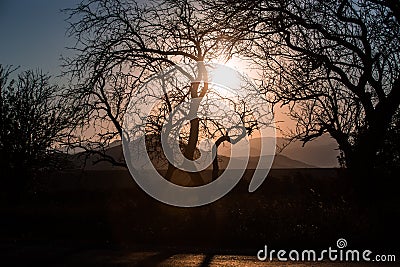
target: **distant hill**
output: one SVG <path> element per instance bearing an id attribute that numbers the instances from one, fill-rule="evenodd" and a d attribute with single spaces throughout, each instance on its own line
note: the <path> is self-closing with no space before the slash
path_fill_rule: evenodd
<path id="1" fill-rule="evenodd" d="M 327 168 L 338 167 L 338 162 L 337 157 L 339 154 L 337 143 L 333 139 L 326 135 L 325 135 L 313 141 L 308 143 L 303 147 L 302 142 L 296 141 L 291 143 L 280 152 L 278 149 L 274 153 L 278 155 L 304 164 L 321 168 Z M 249 138 L 250 146 L 250 156 L 253 157 L 260 155 L 260 148 L 261 138 Z M 222 144 L 219 149 L 219 154 L 225 156 L 230 156 L 230 144 Z M 276 145 L 280 148 L 283 144 L 287 144 L 288 140 L 282 137 L 276 137 Z M 264 138 L 265 144 L 271 144 L 271 138 Z M 246 151 L 239 151 L 239 154 L 245 155 Z M 292 162 L 294 167 L 298 165 L 294 162 Z M 273 168 L 279 168 L 281 167 L 276 167 L 275 162 Z M 272 153 L 266 153 L 269 154 L 274 154 Z M 278 158 L 277 161 L 280 161 Z"/>
<path id="2" fill-rule="evenodd" d="M 116 170 L 123 169 L 122 167 L 114 166 L 110 163 L 105 161 L 101 161 L 95 164 L 92 163 L 96 162 L 100 157 L 96 155 L 91 155 L 87 159 L 83 153 L 78 153 L 73 156 L 73 159 L 77 167 L 85 165 L 85 169 L 92 170 Z M 316 166 L 302 162 L 303 161 L 295 160 L 284 155 L 276 155 L 273 163 L 272 168 L 316 168 Z M 109 147 L 106 151 L 106 155 L 111 156 L 118 161 L 123 161 L 123 152 L 121 144 L 114 144 Z M 253 150 L 250 157 L 247 168 L 253 169 L 257 166 L 259 158 Z M 219 159 L 219 163 L 220 169 L 224 169 L 228 165 L 229 157 L 220 154 Z M 230 160 L 239 161 L 246 160 L 242 157 L 238 157 Z M 165 169 L 167 165 L 163 164 L 160 164 L 159 169 Z"/>
<path id="3" fill-rule="evenodd" d="M 287 146 L 280 154 L 288 157 L 294 159 L 299 160 L 307 164 L 313 165 L 322 168 L 327 168 L 338 167 L 338 163 L 337 156 L 339 155 L 338 146 L 334 139 L 327 135 L 324 135 L 313 141 L 308 143 L 303 147 L 302 142 L 296 141 Z M 277 139 L 277 145 L 280 146 L 287 141 L 283 138 L 279 137 Z"/>
<path id="4" fill-rule="evenodd" d="M 278 151 L 268 154 L 278 154 L 273 165 L 273 168 L 308 168 L 305 166 L 311 166 L 321 168 L 327 168 L 338 167 L 338 162 L 337 157 L 339 154 L 337 143 L 333 139 L 326 135 L 308 143 L 303 147 L 302 142 L 296 141 L 291 143 L 282 151 Z M 123 160 L 123 155 L 120 140 L 110 145 L 110 147 L 106 152 L 118 160 Z M 250 138 L 250 157 L 256 157 L 261 153 L 259 148 L 261 139 L 259 138 Z M 106 168 L 121 169 L 117 167 L 112 167 L 109 163 L 101 162 L 92 167 L 91 161 L 96 160 L 96 156 L 92 156 L 87 162 L 87 168 L 100 169 Z M 230 144 L 224 143 L 218 148 L 218 154 L 221 156 L 230 157 Z M 287 142 L 287 139 L 277 136 L 276 141 L 277 146 L 280 147 Z M 78 165 L 82 164 L 82 157 L 78 160 L 74 159 Z M 239 151 L 239 157 L 246 155 L 245 151 Z M 267 138 L 266 143 L 271 142 L 271 140 Z M 77 153 L 74 157 L 75 157 L 81 153 Z"/>
<path id="5" fill-rule="evenodd" d="M 300 161 L 292 159 L 288 157 L 281 155 L 277 154 L 279 155 L 275 155 L 274 160 L 272 166 L 273 169 L 281 169 L 302 168 L 316 168 L 316 166 L 310 165 Z M 257 166 L 259 159 L 259 157 L 250 157 L 248 161 L 247 168 L 250 169 L 255 169 Z M 225 169 L 228 164 L 229 158 L 224 156 L 219 156 L 219 165 L 221 169 Z M 246 159 L 244 158 L 238 157 L 240 158 L 234 158 L 230 159 L 234 161 L 242 161 Z M 238 164 L 233 164 L 233 166 L 234 166 Z"/>
<path id="6" fill-rule="evenodd" d="M 92 155 L 88 156 L 83 152 L 72 155 L 72 160 L 77 168 L 83 168 L 89 170 L 122 170 L 126 168 L 118 166 L 113 166 L 110 162 L 104 161 L 97 161 L 102 158 L 98 155 Z M 121 143 L 122 142 L 118 141 L 111 144 L 110 146 L 106 151 L 106 155 L 111 157 L 118 162 L 123 162 L 124 160 L 123 152 Z"/>

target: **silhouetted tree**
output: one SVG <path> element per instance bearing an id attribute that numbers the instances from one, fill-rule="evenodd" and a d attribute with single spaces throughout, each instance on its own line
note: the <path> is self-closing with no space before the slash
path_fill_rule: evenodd
<path id="1" fill-rule="evenodd" d="M 263 73 L 262 81 L 266 92 L 272 93 L 274 103 L 288 107 L 290 117 L 298 122 L 292 136 L 306 143 L 326 133 L 330 134 L 337 142 L 344 156 L 345 163 L 348 168 L 358 171 L 372 168 L 376 164 L 378 152 L 387 147 L 384 143 L 394 115 L 399 108 L 400 100 L 400 9 L 398 1 L 336 0 L 275 0 L 270 1 L 221 1 L 209 4 L 224 13 L 215 19 L 230 27 L 240 41 L 235 44 L 235 52 L 246 56 L 255 63 Z"/>
<path id="2" fill-rule="evenodd" d="M 18 190 L 23 190 L 31 175 L 39 169 L 60 167 L 62 163 L 59 161 L 62 159 L 55 156 L 57 152 L 56 147 L 61 144 L 68 134 L 74 121 L 72 114 L 75 109 L 70 106 L 61 95 L 61 89 L 55 85 L 51 85 L 49 81 L 50 77 L 38 71 L 24 71 L 12 80 L 10 76 L 14 75 L 13 70 L 0 65 L 0 158 L 2 173 L 2 177 L 4 184 L 14 184 Z"/>
<path id="3" fill-rule="evenodd" d="M 387 130 L 383 146 L 382 146 L 378 152 L 377 162 L 377 166 L 386 173 L 390 174 L 396 174 L 395 172 L 399 170 L 400 166 L 400 137 L 399 139 L 400 133 L 400 110 L 398 110 L 394 116 L 392 121 L 390 125 Z"/>
<path id="4" fill-rule="evenodd" d="M 76 40 L 77 56 L 66 60 L 67 72 L 74 76 L 76 86 L 71 92 L 81 104 L 86 112 L 83 125 L 96 132 L 90 135 L 83 133 L 80 138 L 70 141 L 77 146 L 82 147 L 90 153 L 104 153 L 110 142 L 121 139 L 123 131 L 122 121 L 129 102 L 140 86 L 153 75 L 181 63 L 195 63 L 198 67 L 194 74 L 178 67 L 181 73 L 192 82 L 177 88 L 174 94 L 165 94 L 162 105 L 157 115 L 150 118 L 151 129 L 160 134 L 160 126 L 175 106 L 184 101 L 197 98 L 204 98 L 209 90 L 206 65 L 209 61 L 223 58 L 227 40 L 223 29 L 214 21 L 209 19 L 210 12 L 201 2 L 181 0 L 150 1 L 145 3 L 133 1 L 116 1 L 96 0 L 83 2 L 75 8 L 67 10 L 71 24 L 69 32 Z M 183 150 L 186 158 L 194 160 L 201 123 L 200 119 L 191 119 Z M 119 163 L 110 157 L 103 158 L 117 165 L 125 165 L 124 161 Z M 166 177 L 170 177 L 175 168 L 170 163 Z M 229 141 L 228 137 L 223 141 Z M 197 109 L 194 104 L 193 109 Z"/>

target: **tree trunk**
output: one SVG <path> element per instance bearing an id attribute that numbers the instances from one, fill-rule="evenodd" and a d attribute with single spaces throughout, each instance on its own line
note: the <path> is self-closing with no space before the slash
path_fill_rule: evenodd
<path id="1" fill-rule="evenodd" d="M 229 136 L 221 136 L 215 143 L 216 150 L 216 154 L 214 159 L 213 162 L 212 179 L 212 181 L 216 180 L 218 178 L 219 174 L 218 154 L 218 149 L 219 145 L 226 141 L 230 142 L 230 140 Z"/>
<path id="2" fill-rule="evenodd" d="M 219 174 L 219 167 L 218 160 L 218 156 L 217 153 L 213 161 L 212 177 L 212 181 L 216 180 L 218 178 Z"/>
<path id="3" fill-rule="evenodd" d="M 172 164 L 169 162 L 168 163 L 168 167 L 167 172 L 165 178 L 169 181 L 171 181 L 172 177 L 173 174 L 176 169 L 176 167 Z"/>
<path id="4" fill-rule="evenodd" d="M 188 144 L 185 148 L 184 155 L 187 159 L 192 160 L 194 160 L 194 154 L 196 149 L 197 141 L 198 143 L 199 127 L 199 119 L 197 118 L 190 120 L 190 133 L 189 137 Z"/>
<path id="5" fill-rule="evenodd" d="M 190 105 L 190 114 L 197 114 L 199 109 L 200 103 L 201 98 L 205 95 L 208 89 L 208 78 L 207 71 L 205 68 L 204 64 L 201 60 L 198 64 L 198 76 L 192 84 L 191 83 L 190 92 L 192 100 L 200 100 L 198 101 L 192 101 Z M 184 151 L 184 156 L 189 160 L 194 160 L 194 155 L 195 153 L 199 135 L 199 118 L 195 118 L 190 120 L 190 131 L 188 143 Z M 194 185 L 204 184 L 204 181 L 199 173 L 193 173 L 190 175 Z M 166 177 L 167 180 L 171 180 L 173 172 L 177 169 L 169 164 Z M 204 81 L 204 85 L 199 96 L 198 90 L 200 85 L 200 80 Z"/>
<path id="6" fill-rule="evenodd" d="M 200 119 L 196 118 L 190 121 L 190 131 L 189 138 L 187 146 L 185 146 L 184 155 L 188 160 L 194 160 L 194 156 L 198 140 L 199 132 L 199 120 Z M 173 174 L 176 169 L 177 168 L 170 163 L 169 162 L 167 173 L 165 178 L 168 180 L 171 180 Z M 191 176 L 193 181 L 195 185 L 201 184 L 205 183 L 204 182 L 200 175 L 195 173 L 193 173 L 189 176 Z M 196 112 L 196 114 L 199 107 L 199 106 L 196 102 L 192 102 L 190 109 L 190 112 Z"/>
<path id="7" fill-rule="evenodd" d="M 377 169 L 376 163 L 377 163 L 379 149 L 383 146 L 387 130 L 391 120 L 391 116 L 387 116 L 389 114 L 384 114 L 385 116 L 377 116 L 373 124 L 369 127 L 367 131 L 360 135 L 358 142 L 354 145 L 350 151 L 345 152 L 346 164 L 350 174 L 355 183 L 355 189 L 359 196 L 364 201 L 370 201 L 372 200 L 371 196 L 376 196 L 378 192 L 376 192 L 379 185 L 379 178 L 381 178 L 381 170 Z"/>

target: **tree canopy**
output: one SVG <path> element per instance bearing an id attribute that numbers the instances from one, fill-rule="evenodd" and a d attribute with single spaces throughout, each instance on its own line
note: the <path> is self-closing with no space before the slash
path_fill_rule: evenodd
<path id="1" fill-rule="evenodd" d="M 127 106 L 136 88 L 154 74 L 183 62 L 197 62 L 200 67 L 215 59 L 228 58 L 237 55 L 252 63 L 260 75 L 260 95 L 275 105 L 288 107 L 288 115 L 297 122 L 290 137 L 301 140 L 306 143 L 326 133 L 336 140 L 343 156 L 342 162 L 349 168 L 358 169 L 373 165 L 385 143 L 400 103 L 399 51 L 400 43 L 399 5 L 396 1 L 354 0 L 329 1 L 311 0 L 253 1 L 194 1 L 174 0 L 145 2 L 96 0 L 83 2 L 75 8 L 68 10 L 70 25 L 69 33 L 78 40 L 75 47 L 78 56 L 66 60 L 67 72 L 72 73 L 77 82 L 72 94 L 77 97 L 86 111 L 86 125 L 91 124 L 99 128 L 91 140 L 97 139 L 102 144 L 107 143 L 121 135 L 123 118 Z M 192 83 L 188 93 L 192 98 L 203 97 L 208 88 L 207 84 Z M 197 137 L 188 142 L 189 150 L 188 157 L 193 158 Z M 192 82 L 195 77 L 181 70 Z M 193 129 L 198 128 L 198 122 L 191 121 Z M 76 144 L 83 144 L 82 140 L 76 140 Z M 199 72 L 200 77 L 206 73 Z"/>
<path id="2" fill-rule="evenodd" d="M 335 139 L 344 155 L 344 160 L 347 167 L 359 169 L 374 165 L 378 151 L 382 147 L 387 132 L 399 107 L 400 101 L 399 51 L 400 43 L 399 4 L 394 1 L 349 0 L 333 1 L 298 0 L 278 1 L 226 1 L 211 3 L 214 7 L 226 11 L 220 18 L 222 23 L 237 30 L 236 36 L 243 36 L 234 50 L 252 60 L 263 73 L 262 78 L 265 90 L 273 95 L 272 101 L 279 105 L 288 106 L 288 115 L 298 123 L 291 136 L 306 143 L 326 133 Z"/>

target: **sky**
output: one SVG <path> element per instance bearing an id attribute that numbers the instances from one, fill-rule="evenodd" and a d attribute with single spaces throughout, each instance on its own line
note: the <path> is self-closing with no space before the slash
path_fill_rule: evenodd
<path id="1" fill-rule="evenodd" d="M 60 59 L 61 55 L 67 56 L 69 52 L 65 47 L 71 47 L 74 43 L 72 38 L 68 38 L 66 31 L 68 25 L 66 21 L 66 14 L 62 13 L 60 9 L 74 7 L 81 1 L 77 0 L 0 0 L 0 64 L 5 65 L 20 66 L 20 70 L 35 69 L 40 69 L 47 73 L 54 75 L 60 74 L 61 69 L 60 67 L 61 63 Z"/>
<path id="2" fill-rule="evenodd" d="M 73 38 L 68 37 L 66 32 L 68 24 L 65 20 L 68 16 L 60 10 L 74 7 L 82 1 L 80 0 L 0 0 L 0 64 L 5 65 L 20 66 L 19 70 L 38 69 L 53 76 L 58 83 L 63 83 L 62 78 L 55 77 L 61 73 L 61 56 L 68 56 L 72 52 L 65 48 L 74 46 Z M 284 118 L 285 124 L 293 126 L 295 124 L 289 122 L 288 118 Z M 276 114 L 276 119 L 282 117 L 282 114 Z"/>

